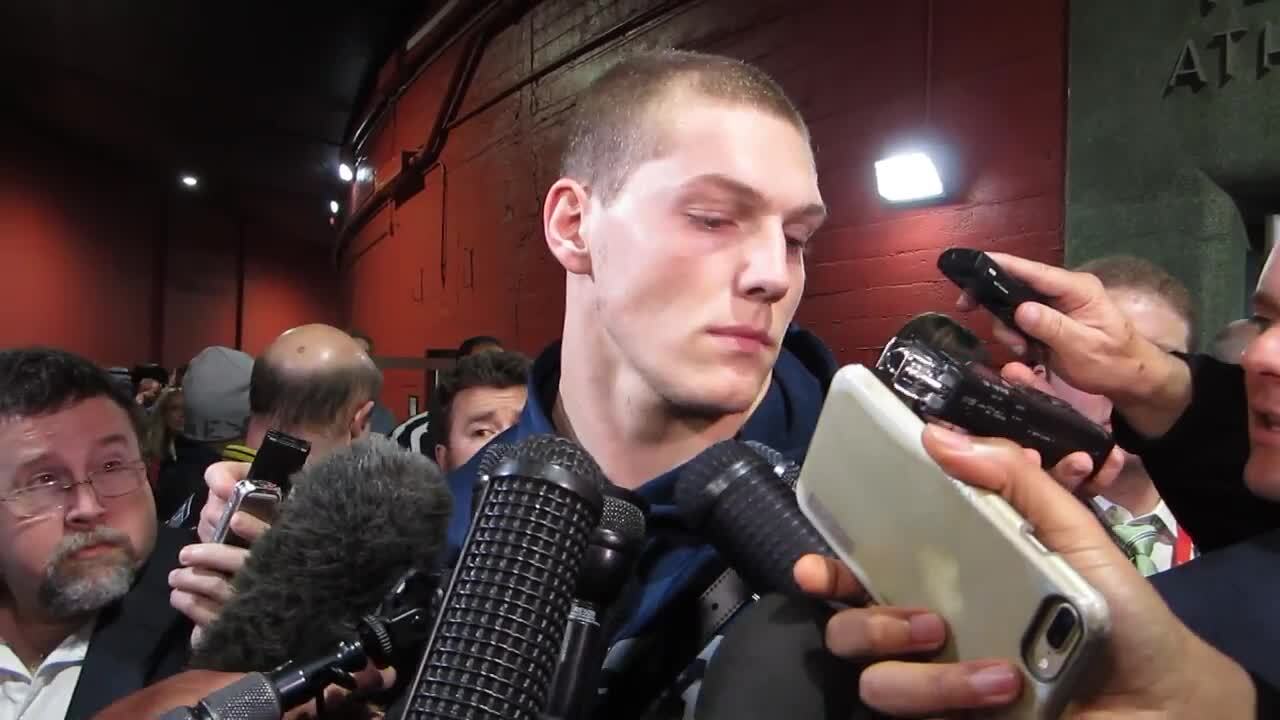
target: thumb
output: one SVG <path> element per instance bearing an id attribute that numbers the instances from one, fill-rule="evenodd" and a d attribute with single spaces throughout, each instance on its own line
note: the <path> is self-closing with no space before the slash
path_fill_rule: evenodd
<path id="1" fill-rule="evenodd" d="M 1036 537 L 1050 550 L 1061 553 L 1092 549 L 1102 546 L 1113 546 L 1101 526 L 1085 506 L 1044 472 L 1038 465 L 1031 464 L 1017 445 L 1006 440 L 967 437 L 930 424 L 925 430 L 923 440 L 926 451 L 949 475 L 965 483 L 997 493 L 1034 527 Z"/>

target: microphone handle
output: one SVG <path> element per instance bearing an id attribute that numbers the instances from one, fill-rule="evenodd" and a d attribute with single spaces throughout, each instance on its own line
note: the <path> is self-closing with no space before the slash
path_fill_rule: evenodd
<path id="1" fill-rule="evenodd" d="M 602 632 L 600 610 L 595 603 L 575 599 L 572 606 L 550 692 L 545 715 L 562 720 L 579 720 L 587 717 L 593 705 L 606 650 Z"/>

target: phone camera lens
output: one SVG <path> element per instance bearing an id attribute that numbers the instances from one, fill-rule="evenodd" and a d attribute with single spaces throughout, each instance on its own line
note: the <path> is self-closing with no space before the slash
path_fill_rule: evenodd
<path id="1" fill-rule="evenodd" d="M 1050 647 L 1056 651 L 1062 651 L 1072 635 L 1077 623 L 1077 616 L 1073 608 L 1068 605 L 1064 605 L 1059 607 L 1048 627 L 1046 633 L 1046 639 Z"/>

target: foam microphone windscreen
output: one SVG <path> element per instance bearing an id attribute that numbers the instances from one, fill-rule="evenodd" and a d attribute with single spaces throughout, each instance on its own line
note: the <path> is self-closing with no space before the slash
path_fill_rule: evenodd
<path id="1" fill-rule="evenodd" d="M 768 461 L 742 443 L 728 439 L 714 445 L 684 466 L 676 485 L 676 502 L 686 525 L 709 540 L 729 565 L 739 573 L 751 589 L 759 593 L 774 592 L 802 594 L 795 584 L 793 573 L 795 562 L 805 554 L 834 555 L 829 546 L 800 510 L 794 493 L 774 472 Z"/>
<path id="2" fill-rule="evenodd" d="M 421 454 L 404 452 L 395 442 L 374 434 L 319 460 L 300 472 L 272 527 L 254 545 L 245 565 L 233 580 L 235 595 L 208 629 L 192 660 L 192 667 L 230 671 L 266 671 L 290 660 L 304 660 L 331 651 L 336 642 L 353 637 L 359 617 L 375 611 L 392 585 L 409 570 L 433 571 L 442 548 L 451 509 L 451 496 L 435 464 Z"/>
<path id="3" fill-rule="evenodd" d="M 766 595 L 743 611 L 730 627 L 706 669 L 694 714 L 696 720 L 761 720 L 779 718 L 790 720 L 849 720 L 881 717 L 861 703 L 858 694 L 858 677 L 860 666 L 833 656 L 825 647 L 825 625 L 832 611 L 821 602 L 773 594 Z"/>
<path id="4" fill-rule="evenodd" d="M 492 471 L 483 501 L 475 515 L 412 688 L 405 719 L 457 718 L 535 720 L 545 710 L 587 542 L 601 515 L 604 477 L 595 461 L 578 444 L 561 437 L 543 435 L 526 438 Z"/>
<path id="5" fill-rule="evenodd" d="M 800 465 L 784 456 L 781 452 L 759 441 L 746 441 L 745 445 L 751 448 L 769 462 L 775 472 L 791 490 L 795 490 L 801 470 Z"/>

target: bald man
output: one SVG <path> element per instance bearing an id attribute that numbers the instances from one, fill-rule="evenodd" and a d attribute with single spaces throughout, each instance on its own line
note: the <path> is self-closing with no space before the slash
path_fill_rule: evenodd
<path id="1" fill-rule="evenodd" d="M 369 433 L 370 415 L 382 384 L 382 375 L 361 344 L 340 329 L 316 323 L 288 330 L 271 343 L 253 363 L 249 392 L 250 419 L 245 444 L 254 449 L 259 448 L 268 430 L 276 429 L 311 443 L 309 463 Z M 222 544 L 204 543 L 185 547 L 178 559 L 183 567 L 170 574 L 171 604 L 195 623 L 198 631 L 213 621 L 231 595 L 231 579 L 247 558 L 248 550 Z M 242 512 L 232 518 L 231 529 L 242 538 L 254 540 L 265 530 L 265 525 Z M 214 519 L 200 515 L 201 537 L 210 537 Z M 198 513 L 204 501 L 193 504 Z"/>
<path id="2" fill-rule="evenodd" d="M 255 362 L 250 383 L 250 422 L 246 444 L 258 448 L 268 430 L 276 429 L 310 442 L 312 449 L 309 460 L 322 457 L 333 449 L 345 446 L 368 432 L 372 409 L 381 389 L 382 375 L 360 342 L 341 330 L 326 325 L 314 324 L 291 329 L 277 338 Z"/>

